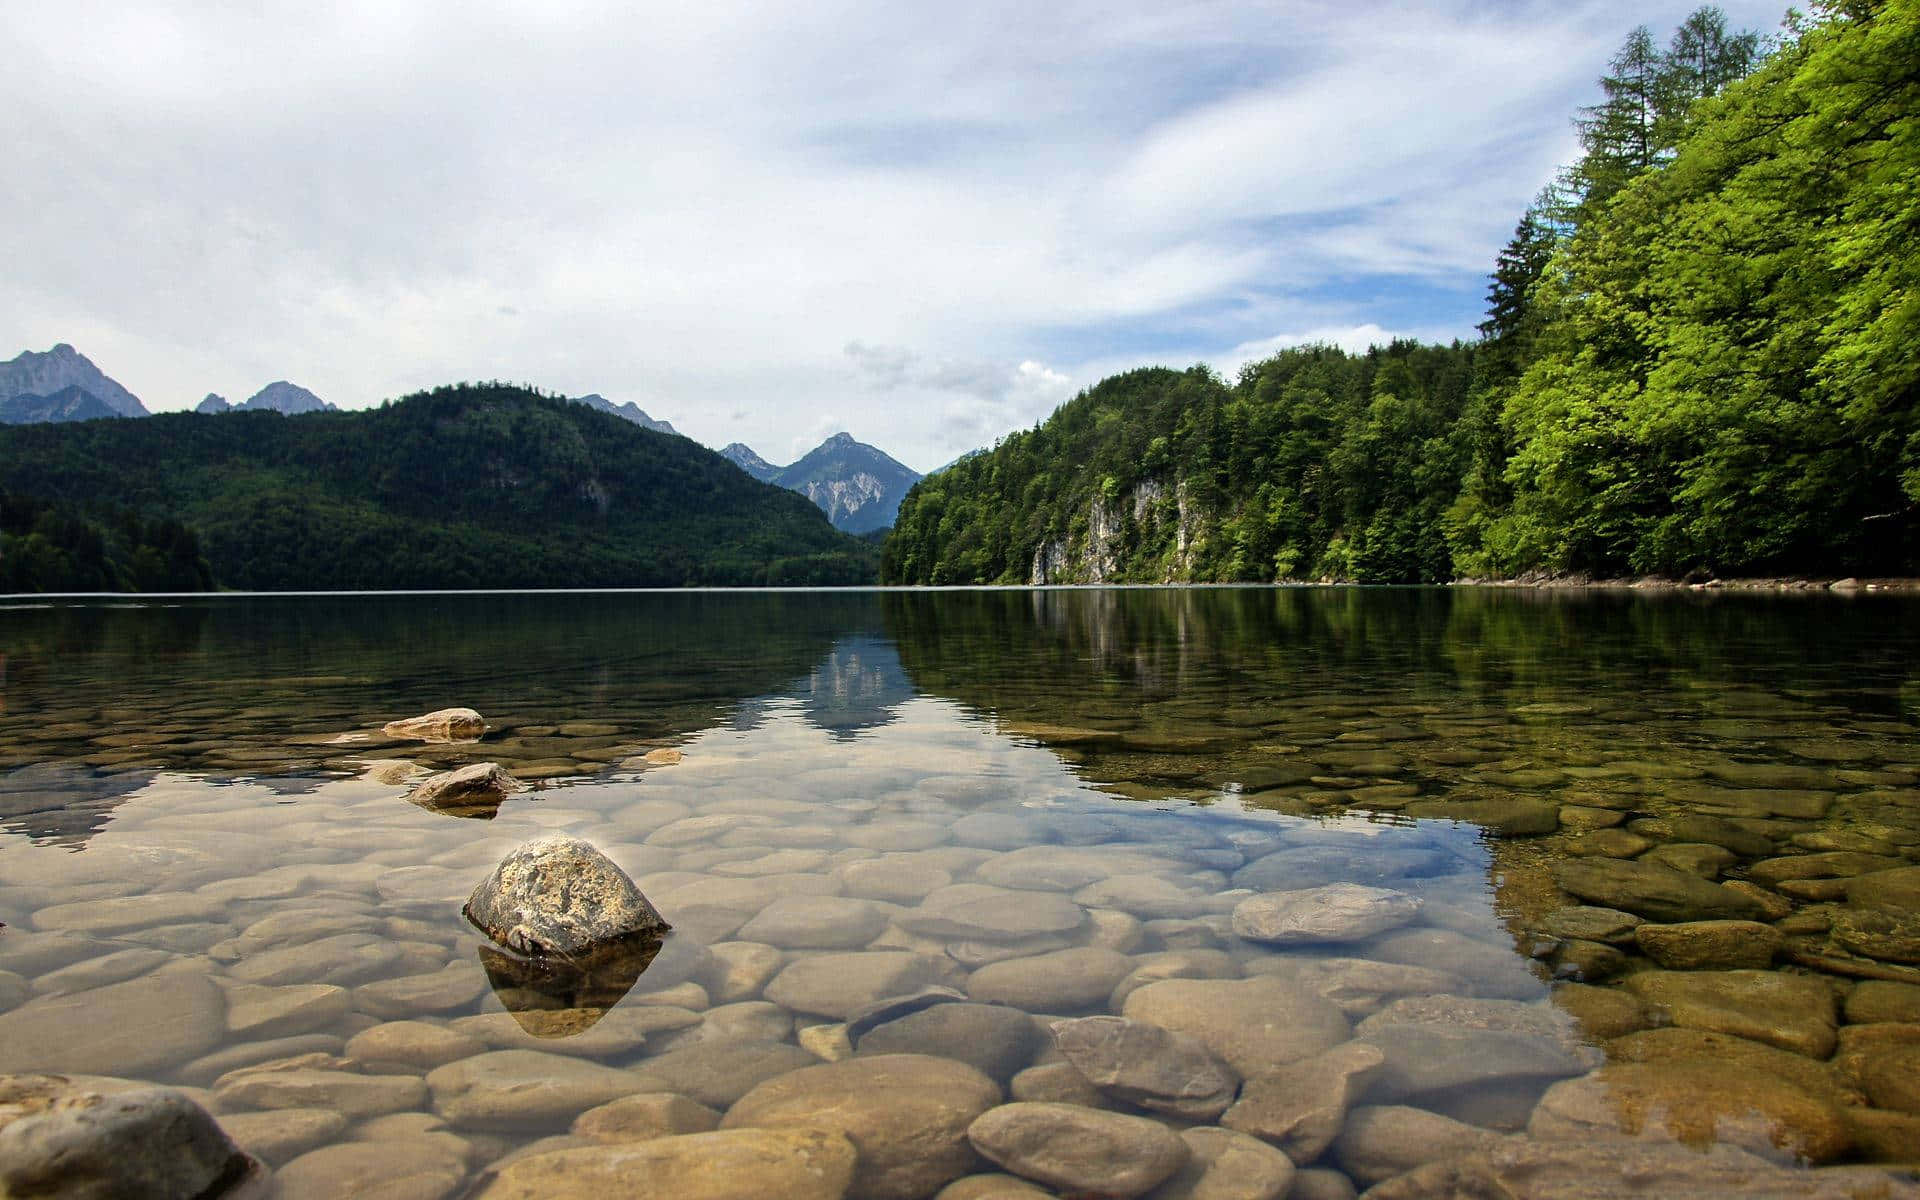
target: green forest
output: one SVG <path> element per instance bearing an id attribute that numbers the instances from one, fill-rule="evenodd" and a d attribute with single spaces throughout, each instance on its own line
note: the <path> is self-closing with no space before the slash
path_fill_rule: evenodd
<path id="1" fill-rule="evenodd" d="M 283 416 L 275 412 L 158 415 L 151 418 L 8 427 L 0 431 L 0 485 L 9 497 L 0 552 L 0 591 L 153 590 L 194 590 L 187 585 L 261 590 L 852 584 L 872 581 L 875 547 L 838 532 L 806 497 L 753 480 L 716 454 L 684 438 L 647 430 L 582 405 L 520 387 L 486 384 L 443 387 L 364 411 Z"/>
<path id="2" fill-rule="evenodd" d="M 1405 583 L 1547 574 L 1703 576 L 1916 573 L 1920 547 L 1920 0 L 1834 0 L 1790 20 L 1777 39 L 1730 30 L 1718 9 L 1700 8 L 1661 46 L 1645 27 L 1631 33 L 1600 79 L 1601 101 L 1576 116 L 1583 152 L 1529 205 L 1493 268 L 1480 340 L 1440 347 L 1398 342 L 1355 356 L 1327 346 L 1290 349 L 1225 381 L 1206 368 L 1137 370 L 1097 383 L 1041 423 L 922 481 L 908 496 L 883 551 L 882 579 L 897 583 L 1337 580 Z"/>

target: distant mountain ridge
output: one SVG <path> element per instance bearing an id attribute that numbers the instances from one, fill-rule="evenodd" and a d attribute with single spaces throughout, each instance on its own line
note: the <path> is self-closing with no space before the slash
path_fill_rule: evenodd
<path id="1" fill-rule="evenodd" d="M 93 394 L 74 384 L 48 396 L 24 394 L 0 401 L 0 424 L 58 423 L 107 418 L 119 419 L 122 415 Z"/>
<path id="2" fill-rule="evenodd" d="M 616 404 L 597 393 L 576 397 L 571 397 L 572 401 L 621 418 L 643 427 L 664 433 L 678 435 L 678 431 L 668 422 L 653 418 L 631 401 Z"/>
<path id="3" fill-rule="evenodd" d="M 203 399 L 192 411 L 198 414 L 207 415 L 217 415 L 232 411 L 233 407 L 225 398 L 215 393 L 208 393 Z"/>
<path id="4" fill-rule="evenodd" d="M 769 463 L 740 441 L 728 445 L 718 452 L 760 482 L 771 482 L 781 469 Z"/>
<path id="5" fill-rule="evenodd" d="M 276 411 L 286 415 L 297 415 L 313 412 L 330 412 L 339 411 L 334 405 L 322 400 L 309 390 L 281 379 L 269 384 L 247 400 L 233 407 L 233 411 Z"/>
<path id="6" fill-rule="evenodd" d="M 858 441 L 846 432 L 839 432 L 787 467 L 774 467 L 742 443 L 732 443 L 719 452 L 754 478 L 799 492 L 823 510 L 836 528 L 851 534 L 872 533 L 892 526 L 902 498 L 922 476 L 875 447 Z"/>
<path id="7" fill-rule="evenodd" d="M 173 521 L 194 534 L 219 585 L 262 590 L 439 587 L 614 587 L 708 585 L 859 584 L 873 580 L 876 549 L 834 530 L 816 507 L 788 491 L 750 481 L 712 451 L 681 437 L 658 437 L 628 421 L 522 388 L 463 384 L 322 420 L 214 419 L 188 413 L 165 413 L 140 421 L 107 420 L 0 427 L 0 490 L 82 517 L 125 510 L 149 521 Z"/>
<path id="8" fill-rule="evenodd" d="M 46 352 L 26 351 L 0 365 L 0 403 L 22 396 L 50 398 L 70 388 L 78 388 L 98 400 L 115 416 L 142 417 L 150 415 L 140 399 L 110 377 L 68 343 L 58 343 Z M 85 419 L 66 417 L 61 420 Z"/>

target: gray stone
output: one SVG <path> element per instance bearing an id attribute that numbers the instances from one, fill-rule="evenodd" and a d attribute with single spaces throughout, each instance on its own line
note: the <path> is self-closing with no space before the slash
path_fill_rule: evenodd
<path id="1" fill-rule="evenodd" d="M 713 944 L 709 948 L 713 956 L 713 964 L 699 979 L 709 993 L 713 1003 L 721 1005 L 756 999 L 787 960 L 787 955 L 776 947 L 751 942 L 730 941 Z"/>
<path id="2" fill-rule="evenodd" d="M 451 1146 L 424 1138 L 348 1142 L 324 1147 L 303 1155 L 284 1165 L 274 1176 L 275 1200 L 364 1200 L 446 1200 L 455 1193 L 466 1177 L 465 1157 Z"/>
<path id="3" fill-rule="evenodd" d="M 129 1200 L 200 1197 L 262 1173 L 205 1111 L 180 1092 L 159 1088 L 137 1089 L 102 1096 L 55 1076 L 0 1077 L 0 1197 L 57 1197 L 61 1200 Z"/>
<path id="4" fill-rule="evenodd" d="M 1348 883 L 1339 883 L 1295 891 L 1262 894 L 1240 902 L 1231 913 L 1234 934 L 1249 940 L 1278 945 L 1296 945 L 1360 941 L 1410 923 L 1420 911 L 1423 903 L 1416 897 L 1400 891 Z"/>
<path id="5" fill-rule="evenodd" d="M 929 985 L 950 983 L 961 972 L 950 960 L 904 951 L 868 951 L 805 955 L 786 965 L 766 988 L 767 998 L 792 1010 L 844 1020 L 877 1001 L 918 990 Z"/>
<path id="6" fill-rule="evenodd" d="M 1185 1166 L 1192 1153 L 1187 1144 L 1156 1121 L 1064 1104 L 1017 1102 L 991 1109 L 969 1125 L 967 1136 L 980 1154 L 1013 1173 L 1058 1189 L 1122 1198 L 1143 1196 Z"/>
<path id="7" fill-rule="evenodd" d="M 967 1138 L 968 1126 L 1001 1100 L 999 1085 L 964 1064 L 923 1055 L 876 1055 L 805 1068 L 763 1082 L 729 1109 L 721 1128 L 811 1128 L 841 1134 L 859 1149 L 859 1159 L 849 1200 L 922 1200 L 953 1180 L 977 1170 L 980 1160 Z"/>
<path id="8" fill-rule="evenodd" d="M 1417 1108 L 1398 1106 L 1371 1106 L 1354 1109 L 1334 1144 L 1334 1154 L 1341 1169 L 1361 1187 L 1368 1187 L 1428 1164 L 1470 1153 L 1487 1151 L 1502 1142 L 1502 1135 Z"/>
<path id="9" fill-rule="evenodd" d="M 851 950 L 865 947 L 888 925 L 887 911 L 873 902 L 842 896 L 788 896 L 769 904 L 737 931 L 739 939 L 791 949 Z"/>
<path id="10" fill-rule="evenodd" d="M 1104 1006 L 1116 986 L 1132 968 L 1132 960 L 1117 952 L 1094 947 L 1080 947 L 989 964 L 972 973 L 965 986 L 970 998 L 986 1003 L 1010 1005 L 1032 1012 L 1071 1013 Z"/>
<path id="11" fill-rule="evenodd" d="M 1302 889 L 1342 882 L 1388 886 L 1400 880 L 1437 874 L 1448 866 L 1448 856 L 1430 847 L 1380 844 L 1383 839 L 1354 837 L 1327 844 L 1283 848 L 1250 862 L 1234 873 L 1233 886 L 1263 892 Z"/>
<path id="12" fill-rule="evenodd" d="M 1377 1046 L 1355 1040 L 1314 1056 L 1247 1079 L 1236 1103 L 1222 1116 L 1221 1125 L 1271 1142 L 1297 1164 L 1317 1161 L 1343 1128 L 1348 1112 L 1385 1061 L 1385 1055 Z"/>
<path id="13" fill-rule="evenodd" d="M 1066 934 L 1081 928 L 1087 921 L 1085 910 L 1066 896 L 975 884 L 955 884 L 930 893 L 919 907 L 900 914 L 895 922 L 910 932 L 933 937 L 1006 941 L 1038 936 Z"/>
<path id="14" fill-rule="evenodd" d="M 1192 1154 L 1182 1169 L 1147 1195 L 1147 1200 L 1278 1200 L 1289 1195 L 1296 1172 L 1291 1157 L 1252 1137 L 1222 1129 L 1201 1127 L 1185 1130 L 1180 1135 Z"/>
<path id="15" fill-rule="evenodd" d="M 1008 1094 L 1013 1100 L 1026 1101 L 1069 1103 L 1102 1110 L 1115 1109 L 1117 1105 L 1067 1061 L 1055 1061 L 1031 1067 L 1014 1076 L 1008 1087 Z"/>
<path id="16" fill-rule="evenodd" d="M 836 1133 L 798 1127 L 794 1129 L 736 1129 L 558 1150 L 519 1158 L 496 1169 L 474 1200 L 604 1200 L 608 1197 L 634 1195 L 670 1197 L 674 1200 L 755 1200 L 760 1197 L 788 1200 L 842 1200 L 854 1178 L 858 1156 L 848 1139 Z"/>
<path id="17" fill-rule="evenodd" d="M 1363 1017 L 1377 1010 L 1384 1004 L 1399 997 L 1451 992 L 1466 988 L 1467 982 L 1458 975 L 1432 968 L 1349 957 L 1312 958 L 1287 956 L 1275 956 L 1247 963 L 1250 973 L 1286 979 L 1340 1008 L 1349 1017 Z"/>
<path id="18" fill-rule="evenodd" d="M 0 1073 L 50 1071 L 135 1077 L 148 1076 L 208 1051 L 226 1034 L 225 1001 L 217 987 L 206 977 L 187 973 L 164 973 L 89 991 L 33 1000 L 0 1016 Z"/>
<path id="19" fill-rule="evenodd" d="M 351 1011 L 351 997 L 345 989 L 330 985 L 318 984 L 283 987 L 236 986 L 229 989 L 226 996 L 228 1033 L 235 1038 L 252 1041 L 280 1038 L 308 1033 L 333 1025 Z"/>
<path id="20" fill-rule="evenodd" d="M 1028 1065 L 1045 1041 L 1034 1020 L 1023 1011 L 998 1005 L 970 1003 L 947 1003 L 925 1008 L 867 1030 L 854 1043 L 857 1054 L 926 1054 L 954 1059 L 973 1067 L 1003 1086 L 1019 1071 Z"/>
<path id="21" fill-rule="evenodd" d="M 570 1134 L 606 1143 L 640 1141 L 661 1137 L 710 1132 L 717 1128 L 721 1113 L 686 1096 L 670 1093 L 642 1093 L 623 1098 L 584 1112 L 570 1126 Z"/>
<path id="22" fill-rule="evenodd" d="M 769 1041 L 779 1042 L 789 1040 L 794 1030 L 794 1015 L 780 1006 L 766 1001 L 748 1001 L 708 1008 L 699 1024 L 649 1040 L 650 1048 L 659 1053 L 715 1042 Z"/>
<path id="23" fill-rule="evenodd" d="M 725 1110 L 765 1080 L 820 1063 L 818 1057 L 791 1043 L 764 1041 L 706 1043 L 650 1057 L 638 1064 L 638 1069 L 670 1091 L 684 1094 L 705 1105 Z"/>
<path id="24" fill-rule="evenodd" d="M 1295 984 L 1282 979 L 1260 978 L 1241 980 L 1164 980 L 1138 989 L 1127 999 L 1122 1015 L 1194 1037 L 1245 1079 L 1321 1052 L 1350 1038 L 1351 1026 L 1338 1008 Z"/>
<path id="25" fill-rule="evenodd" d="M 469 920 L 502 945 L 522 954 L 550 953 L 576 958 L 630 939 L 659 936 L 670 927 L 622 869 L 588 843 L 563 835 L 553 835 L 530 842 L 506 856 L 474 890 L 464 910 Z"/>
<path id="26" fill-rule="evenodd" d="M 647 1074 L 597 1065 L 573 1057 L 520 1050 L 489 1052 L 440 1067 L 428 1074 L 425 1086 L 432 1088 L 434 1109 L 453 1125 L 465 1128 L 515 1130 L 564 1127 L 585 1110 L 637 1092 L 673 1090 L 661 1079 Z"/>
<path id="27" fill-rule="evenodd" d="M 1056 1022 L 1053 1026 L 1054 1041 L 1062 1056 L 1087 1080 L 1108 1094 L 1127 1103 L 1195 1121 L 1213 1121 L 1232 1103 L 1240 1078 L 1196 1039 L 1145 1022 L 1121 1017 L 1103 1016 Z"/>
<path id="28" fill-rule="evenodd" d="M 936 1005 L 967 1001 L 966 994 L 958 989 L 934 984 L 905 994 L 888 997 L 865 1006 L 848 1017 L 845 1023 L 846 1034 L 850 1041 L 856 1041 L 873 1028 Z"/>
<path id="29" fill-rule="evenodd" d="M 234 1071 L 216 1081 L 215 1092 L 222 1109 L 264 1109 L 323 1108 L 353 1119 L 421 1108 L 427 1100 L 427 1086 L 419 1078 L 408 1075 L 367 1075 L 345 1070 L 267 1063 Z"/>
<path id="30" fill-rule="evenodd" d="M 1107 1003 L 1110 1010 L 1119 1012 L 1127 998 L 1138 988 L 1164 979 L 1181 978 L 1198 979 L 1202 978 L 1231 979 L 1241 977 L 1241 966 L 1226 951 L 1204 948 L 1194 948 L 1163 951 L 1134 958 L 1134 966 L 1115 988 Z"/>

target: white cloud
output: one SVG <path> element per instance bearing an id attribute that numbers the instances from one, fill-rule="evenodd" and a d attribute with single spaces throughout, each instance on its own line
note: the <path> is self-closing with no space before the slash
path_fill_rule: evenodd
<path id="1" fill-rule="evenodd" d="M 843 0 L 801 6 L 746 0 L 641 9 L 613 0 L 511 5 L 465 0 L 356 0 L 343 4 L 11 0 L 0 6 L 0 136 L 8 148 L 8 187 L 0 189 L 1 355 L 70 340 L 156 408 L 188 407 L 209 390 L 237 396 L 288 377 L 349 408 L 446 380 L 499 377 L 633 401 L 701 440 L 778 447 L 813 437 L 823 417 L 923 469 L 1032 420 L 1104 371 L 1146 360 L 1222 361 L 1273 331 L 1383 326 L 1468 334 L 1477 313 L 1371 312 L 1400 283 L 1476 293 L 1522 206 L 1568 148 L 1568 118 L 1633 22 L 1671 29 L 1692 0 L 1334 3 L 905 5 Z M 1729 3 L 1736 23 L 1771 25 L 1775 0 Z"/>

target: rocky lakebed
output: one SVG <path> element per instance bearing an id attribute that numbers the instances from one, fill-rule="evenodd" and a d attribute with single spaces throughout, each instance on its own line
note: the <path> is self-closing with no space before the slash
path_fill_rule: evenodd
<path id="1" fill-rule="evenodd" d="M 983 624 L 958 611 L 937 635 L 895 611 L 730 676 L 686 659 L 682 631 L 667 631 L 617 680 L 577 655 L 550 672 L 468 674 L 466 689 L 323 638 L 294 654 L 251 624 L 225 627 L 213 658 L 118 641 L 62 648 L 48 617 L 18 617 L 0 699 L 0 1195 L 351 1198 L 775 1197 L 916 1200 L 1705 1196 L 1920 1197 L 1920 733 L 1905 599 L 1811 661 L 1718 617 L 1689 636 L 1722 639 L 1717 666 L 1592 614 L 1586 640 L 1518 641 L 1482 626 L 1436 643 L 1426 611 L 1358 610 L 1363 628 L 1402 636 L 1356 661 L 1323 602 L 1315 632 L 1245 629 L 1244 600 L 1079 600 Z M 409 726 L 436 699 L 474 707 Z"/>

